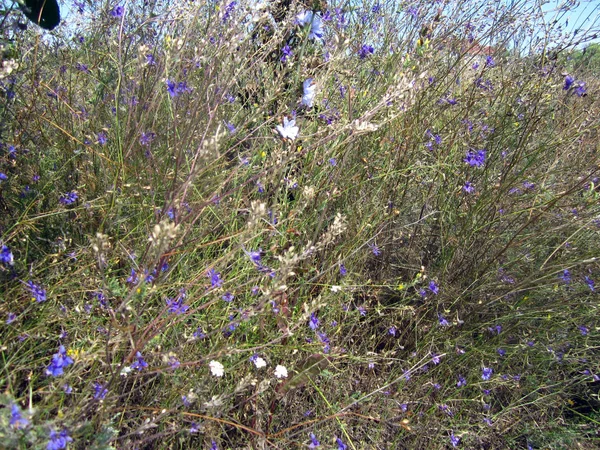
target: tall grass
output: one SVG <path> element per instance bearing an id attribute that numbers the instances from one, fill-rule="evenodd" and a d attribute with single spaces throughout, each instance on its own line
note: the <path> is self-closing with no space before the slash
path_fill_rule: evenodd
<path id="1" fill-rule="evenodd" d="M 450 448 L 597 448 L 600 414 L 597 292 L 600 220 L 598 185 L 598 81 L 582 69 L 568 74 L 560 62 L 597 31 L 597 8 L 592 12 L 590 28 L 569 36 L 562 30 L 569 8 L 546 12 L 535 2 L 378 2 L 278 6 L 278 2 L 132 2 L 75 6 L 66 24 L 51 34 L 13 29 L 14 15 L 5 20 L 1 111 L 0 252 L 1 372 L 0 440 L 9 448 Z"/>

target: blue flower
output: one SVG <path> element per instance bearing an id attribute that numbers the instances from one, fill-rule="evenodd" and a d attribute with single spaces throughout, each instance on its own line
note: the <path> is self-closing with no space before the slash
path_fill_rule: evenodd
<path id="1" fill-rule="evenodd" d="M 492 56 L 490 55 L 486 57 L 486 66 L 491 68 L 495 66 L 495 62 Z"/>
<path id="2" fill-rule="evenodd" d="M 301 103 L 308 108 L 312 108 L 313 106 L 316 93 L 316 85 L 311 77 L 303 82 L 303 94 L 302 98 Z"/>
<path id="3" fill-rule="evenodd" d="M 467 181 L 463 187 L 463 190 L 468 193 L 472 193 L 476 190 L 475 189 L 473 185 L 470 181 Z"/>
<path id="4" fill-rule="evenodd" d="M 4 173 L 0 172 L 0 181 L 4 181 L 8 179 L 8 176 Z"/>
<path id="5" fill-rule="evenodd" d="M 320 323 L 319 319 L 317 318 L 316 313 L 312 312 L 310 318 L 309 322 L 309 326 L 312 330 L 316 330 L 319 327 Z"/>
<path id="6" fill-rule="evenodd" d="M 368 243 L 368 246 L 371 250 L 374 255 L 377 256 L 381 255 L 381 251 L 375 243 Z"/>
<path id="7" fill-rule="evenodd" d="M 575 90 L 575 94 L 579 97 L 582 97 L 586 95 L 587 89 L 586 91 L 585 84 L 587 83 L 582 82 L 581 81 Z"/>
<path id="8" fill-rule="evenodd" d="M 123 16 L 124 10 L 123 6 L 115 6 L 111 12 L 110 13 L 111 16 L 115 18 L 119 18 Z"/>
<path id="9" fill-rule="evenodd" d="M 10 266 L 14 265 L 14 257 L 11 251 L 7 246 L 3 245 L 2 244 L 0 251 L 0 260 L 3 264 L 10 265 Z"/>
<path id="10" fill-rule="evenodd" d="M 11 406 L 11 414 L 10 418 L 9 425 L 17 429 L 25 428 L 29 425 L 29 421 L 21 415 L 21 411 L 18 405 L 13 403 Z"/>
<path id="11" fill-rule="evenodd" d="M 72 191 L 60 196 L 59 201 L 62 205 L 69 205 L 76 202 L 78 198 L 78 194 L 74 191 Z"/>
<path id="12" fill-rule="evenodd" d="M 479 150 L 477 151 L 471 151 L 467 152 L 466 156 L 463 161 L 467 163 L 472 167 L 480 167 L 484 165 L 486 156 L 486 150 Z"/>
<path id="13" fill-rule="evenodd" d="M 298 24 L 303 27 L 310 24 L 309 39 L 314 40 L 322 41 L 323 35 L 324 34 L 322 18 L 317 14 L 310 11 L 305 11 L 296 16 L 296 20 Z"/>
<path id="14" fill-rule="evenodd" d="M 175 314 L 180 315 L 185 313 L 188 311 L 189 307 L 188 305 L 184 304 L 184 298 L 180 298 L 176 299 L 167 298 L 166 301 L 168 309 L 169 312 Z"/>
<path id="15" fill-rule="evenodd" d="M 62 430 L 59 434 L 54 429 L 50 430 L 49 439 L 50 439 L 47 446 L 47 450 L 59 450 L 66 449 L 68 443 L 74 441 L 69 435 L 67 430 Z"/>
<path id="16" fill-rule="evenodd" d="M 47 375 L 56 377 L 63 375 L 64 371 L 62 370 L 69 365 L 73 364 L 73 359 L 68 356 L 67 355 L 65 347 L 61 345 L 58 352 L 52 356 L 51 364 L 47 367 L 46 372 Z"/>
<path id="17" fill-rule="evenodd" d="M 211 287 L 215 288 L 216 287 L 221 287 L 223 283 L 223 281 L 220 275 L 221 274 L 217 272 L 213 269 L 211 269 L 207 272 L 207 276 L 210 278 L 211 282 Z"/>
<path id="18" fill-rule="evenodd" d="M 137 361 L 134 362 L 131 366 L 131 368 L 140 371 L 147 367 L 148 367 L 148 363 L 145 361 L 141 353 L 142 352 L 137 351 L 136 354 Z"/>
<path id="19" fill-rule="evenodd" d="M 347 270 L 344 264 L 342 263 L 340 263 L 339 267 L 340 275 L 342 276 L 346 276 L 347 272 Z"/>
<path id="20" fill-rule="evenodd" d="M 431 292 L 435 295 L 437 295 L 439 292 L 439 287 L 436 282 L 432 280 L 431 282 L 430 280 L 429 286 L 428 286 Z"/>
<path id="21" fill-rule="evenodd" d="M 348 448 L 348 447 L 340 438 L 336 438 L 336 444 L 338 445 L 338 449 L 336 450 L 347 450 Z"/>
<path id="22" fill-rule="evenodd" d="M 283 54 L 281 58 L 280 57 L 281 62 L 286 62 L 289 57 L 290 59 L 293 55 L 293 53 L 289 45 L 285 45 L 281 50 Z"/>
<path id="23" fill-rule="evenodd" d="M 572 76 L 568 75 L 565 77 L 563 89 L 564 90 L 568 91 L 572 86 L 574 84 L 575 80 Z"/>
<path id="24" fill-rule="evenodd" d="M 458 387 L 466 386 L 467 383 L 465 378 L 461 375 L 458 375 L 458 379 L 457 386 Z"/>
<path id="25" fill-rule="evenodd" d="M 222 297 L 223 300 L 227 302 L 232 302 L 234 299 L 234 295 L 232 293 L 228 292 L 226 292 Z"/>
<path id="26" fill-rule="evenodd" d="M 595 283 L 590 277 L 586 276 L 585 276 L 585 281 L 588 286 L 592 292 L 595 292 Z"/>
<path id="27" fill-rule="evenodd" d="M 93 388 L 94 386 L 94 399 L 101 400 L 105 398 L 108 393 L 108 389 L 107 389 L 101 384 L 97 382 L 95 382 Z"/>
<path id="28" fill-rule="evenodd" d="M 482 378 L 485 382 L 486 381 L 490 379 L 492 374 L 493 374 L 493 370 L 494 369 L 490 368 L 483 367 L 482 372 Z"/>
<path id="29" fill-rule="evenodd" d="M 438 317 L 439 325 L 443 327 L 449 327 L 450 325 L 450 324 L 444 316 L 438 313 Z"/>
<path id="30" fill-rule="evenodd" d="M 39 303 L 43 302 L 47 300 L 46 291 L 46 290 L 41 287 L 42 286 L 37 285 L 31 281 L 31 280 L 27 282 L 28 291 L 29 290 L 32 296 L 32 299 L 34 299 Z"/>
<path id="31" fill-rule="evenodd" d="M 358 53 L 360 59 L 364 59 L 373 54 L 374 50 L 373 46 L 367 44 L 363 44 L 360 49 Z"/>
<path id="32" fill-rule="evenodd" d="M 6 322 L 6 324 L 10 324 L 14 322 L 17 318 L 16 314 L 9 312 L 8 315 Z"/>
<path id="33" fill-rule="evenodd" d="M 564 269 L 562 273 L 558 275 L 558 278 L 562 280 L 565 284 L 570 284 L 571 280 L 571 274 L 569 270 L 568 269 Z"/>
<path id="34" fill-rule="evenodd" d="M 461 438 L 454 435 L 454 434 L 452 430 L 450 437 L 451 443 L 453 447 L 457 447 L 460 444 Z"/>
<path id="35" fill-rule="evenodd" d="M 315 448 L 319 446 L 320 446 L 320 444 L 316 437 L 314 433 L 310 433 L 310 438 L 311 442 L 308 447 L 309 448 Z"/>

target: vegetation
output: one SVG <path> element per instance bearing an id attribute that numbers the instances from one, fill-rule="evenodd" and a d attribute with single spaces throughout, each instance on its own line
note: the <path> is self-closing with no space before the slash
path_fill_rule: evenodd
<path id="1" fill-rule="evenodd" d="M 566 37 L 560 28 L 568 7 L 543 14 L 535 2 L 356 2 L 288 5 L 241 0 L 229 2 L 77 2 L 52 34 L 32 25 L 25 31 L 13 26 L 23 17 L 13 13 L 4 20 L 0 104 L 0 343 L 0 441 L 8 448 L 220 448 L 427 449 L 448 448 L 598 448 L 600 413 L 600 332 L 597 285 L 600 273 L 600 173 L 598 74 L 580 49 L 594 29 Z"/>

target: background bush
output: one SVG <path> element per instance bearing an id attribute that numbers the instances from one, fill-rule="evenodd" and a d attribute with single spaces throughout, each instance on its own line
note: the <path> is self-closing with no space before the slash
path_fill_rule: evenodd
<path id="1" fill-rule="evenodd" d="M 597 448 L 600 414 L 597 291 L 599 243 L 597 43 L 582 51 L 599 27 L 596 7 L 585 30 L 567 34 L 568 6 L 544 12 L 535 2 L 362 2 L 321 4 L 246 2 L 151 2 L 73 3 L 62 25 L 51 33 L 14 27 L 23 18 L 13 11 L 3 23 L 0 173 L 0 297 L 2 350 L 0 440 L 13 448 L 447 448 Z"/>

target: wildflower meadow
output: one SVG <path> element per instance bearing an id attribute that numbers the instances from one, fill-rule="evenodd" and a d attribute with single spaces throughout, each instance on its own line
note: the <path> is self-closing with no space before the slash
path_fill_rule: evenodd
<path id="1" fill-rule="evenodd" d="M 596 1 L 566 2 L 471 0 L 183 0 L 59 1 L 60 13 L 42 21 L 29 0 L 19 8 L 2 1 L 0 91 L 0 448 L 30 449 L 453 449 L 594 449 L 600 447 L 600 8 Z"/>

